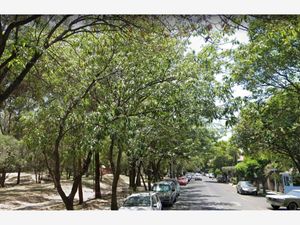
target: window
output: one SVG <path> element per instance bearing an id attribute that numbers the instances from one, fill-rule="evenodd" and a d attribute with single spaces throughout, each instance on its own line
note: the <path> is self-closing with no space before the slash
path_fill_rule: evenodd
<path id="1" fill-rule="evenodd" d="M 158 192 L 167 192 L 171 190 L 171 189 L 170 185 L 164 184 L 155 184 L 153 187 L 153 191 Z"/>
<path id="2" fill-rule="evenodd" d="M 150 206 L 150 196 L 134 196 L 129 198 L 124 202 L 124 206 L 131 207 L 140 206 L 144 207 L 146 206 Z"/>

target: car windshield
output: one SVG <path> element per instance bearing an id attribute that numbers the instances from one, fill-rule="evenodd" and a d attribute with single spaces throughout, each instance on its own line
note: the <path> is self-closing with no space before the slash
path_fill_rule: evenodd
<path id="1" fill-rule="evenodd" d="M 253 185 L 248 181 L 244 181 L 246 182 L 241 182 L 241 186 L 244 187 L 253 187 Z"/>
<path id="2" fill-rule="evenodd" d="M 155 184 L 153 187 L 153 191 L 158 192 L 166 192 L 170 191 L 170 185 L 164 184 Z"/>
<path id="3" fill-rule="evenodd" d="M 150 206 L 150 196 L 132 196 L 125 200 L 124 205 L 126 207 L 140 207 L 138 206 L 143 207 Z"/>

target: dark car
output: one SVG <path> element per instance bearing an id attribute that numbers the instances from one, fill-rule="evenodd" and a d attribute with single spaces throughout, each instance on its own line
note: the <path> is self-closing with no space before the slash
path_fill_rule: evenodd
<path id="1" fill-rule="evenodd" d="M 153 184 L 152 191 L 158 193 L 158 195 L 160 199 L 162 204 L 165 205 L 172 206 L 176 200 L 176 189 L 175 185 L 169 182 L 163 181 Z"/>
<path id="2" fill-rule="evenodd" d="M 216 178 L 218 183 L 226 183 L 226 177 L 222 176 L 223 175 L 218 175 Z"/>
<path id="3" fill-rule="evenodd" d="M 242 181 L 238 182 L 238 183 L 236 187 L 237 191 L 237 193 L 244 194 L 252 194 L 257 195 L 257 188 L 252 185 L 250 181 Z"/>

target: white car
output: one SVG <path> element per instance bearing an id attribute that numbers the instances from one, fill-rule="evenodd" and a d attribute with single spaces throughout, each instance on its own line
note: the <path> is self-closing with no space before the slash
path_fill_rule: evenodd
<path id="1" fill-rule="evenodd" d="M 141 193 L 137 193 L 133 194 L 126 198 L 123 204 L 119 209 L 120 210 L 162 210 L 162 204 L 156 192 L 143 192 Z"/>
<path id="2" fill-rule="evenodd" d="M 202 178 L 200 173 L 196 173 L 194 176 L 194 179 L 197 180 L 198 180 L 202 181 Z"/>
<path id="3" fill-rule="evenodd" d="M 209 173 L 208 177 L 211 178 L 215 178 L 213 173 Z"/>
<path id="4" fill-rule="evenodd" d="M 266 194 L 266 199 L 268 203 L 270 203 L 273 209 L 278 209 L 281 207 L 287 207 L 287 209 L 291 210 L 295 210 L 300 207 L 300 190 L 293 190 L 285 194 L 267 195 Z"/>

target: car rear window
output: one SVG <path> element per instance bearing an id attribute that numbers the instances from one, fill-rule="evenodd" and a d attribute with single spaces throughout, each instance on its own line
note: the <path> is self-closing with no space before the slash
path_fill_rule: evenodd
<path id="1" fill-rule="evenodd" d="M 155 184 L 153 187 L 153 191 L 158 192 L 166 192 L 170 191 L 170 185 L 164 184 Z"/>
<path id="2" fill-rule="evenodd" d="M 244 187 L 253 187 L 253 185 L 249 182 L 241 182 L 241 186 Z"/>

